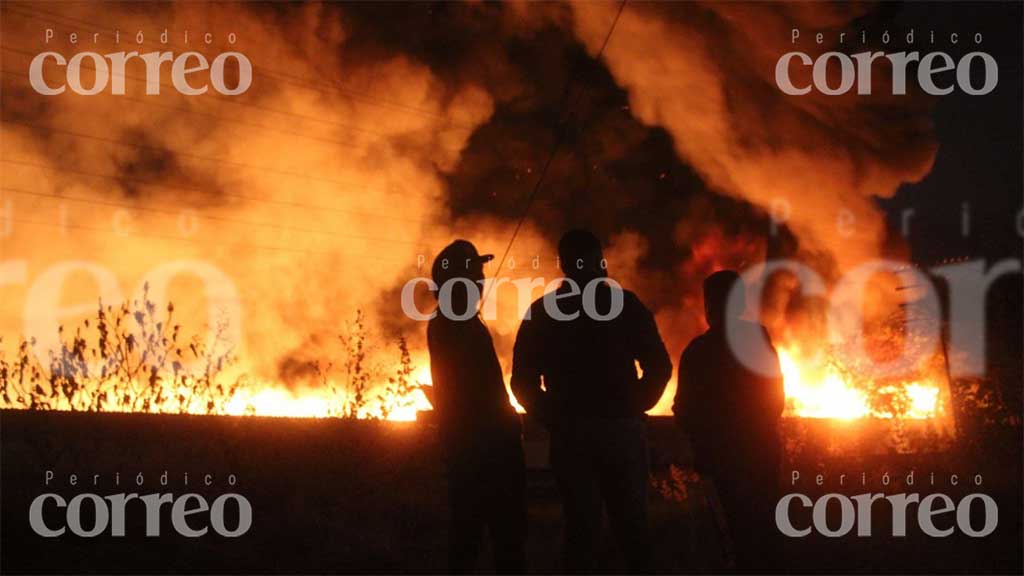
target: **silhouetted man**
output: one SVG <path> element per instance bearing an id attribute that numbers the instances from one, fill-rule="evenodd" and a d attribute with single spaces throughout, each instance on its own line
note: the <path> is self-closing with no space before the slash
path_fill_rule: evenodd
<path id="1" fill-rule="evenodd" d="M 774 509 L 777 499 L 777 479 L 781 453 L 778 434 L 778 422 L 784 407 L 784 390 L 778 359 L 767 332 L 762 325 L 740 319 L 746 294 L 743 282 L 736 272 L 726 270 L 711 274 L 703 284 L 705 314 L 709 329 L 690 343 L 683 352 L 679 363 L 678 386 L 673 409 L 677 421 L 686 431 L 691 441 L 697 470 L 712 479 L 724 511 L 735 550 L 737 569 L 763 572 L 776 568 L 777 529 L 774 524 Z"/>
<path id="2" fill-rule="evenodd" d="M 432 276 L 438 287 L 439 309 L 428 325 L 428 339 L 433 387 L 433 397 L 448 474 L 451 518 L 449 545 L 450 570 L 461 573 L 473 570 L 478 558 L 485 527 L 489 530 L 497 571 L 501 573 L 522 573 L 525 569 L 526 505 L 525 500 L 525 469 L 520 420 L 510 403 L 490 334 L 477 314 L 484 263 L 492 259 L 491 255 L 480 256 L 472 244 L 464 240 L 457 240 L 445 248 L 433 261 Z M 468 319 L 455 319 L 467 315 Z"/>
<path id="3" fill-rule="evenodd" d="M 600 242 L 590 231 L 574 230 L 565 234 L 559 243 L 560 264 L 566 277 L 558 289 L 533 303 L 518 332 L 514 350 L 512 390 L 528 413 L 548 426 L 551 436 L 551 462 L 562 495 L 565 532 L 563 559 L 567 571 L 585 571 L 593 569 L 604 506 L 631 571 L 649 572 L 649 547 L 647 521 L 648 460 L 644 412 L 656 405 L 671 374 L 671 363 L 651 314 L 634 294 L 607 282 Z M 636 362 L 641 366 L 643 377 L 638 376 Z"/>

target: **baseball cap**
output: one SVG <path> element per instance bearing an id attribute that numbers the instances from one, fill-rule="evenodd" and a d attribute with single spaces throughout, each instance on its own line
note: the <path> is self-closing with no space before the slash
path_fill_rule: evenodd
<path id="1" fill-rule="evenodd" d="M 475 246 L 467 240 L 459 239 L 446 246 L 434 259 L 431 272 L 433 281 L 439 286 L 449 279 L 464 276 L 469 272 L 470 265 L 481 264 L 491 261 L 495 257 L 491 254 L 480 255 Z"/>

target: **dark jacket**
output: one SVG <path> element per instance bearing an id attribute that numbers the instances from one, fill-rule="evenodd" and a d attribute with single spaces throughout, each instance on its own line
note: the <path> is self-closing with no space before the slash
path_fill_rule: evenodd
<path id="1" fill-rule="evenodd" d="M 737 320 L 735 352 L 727 340 L 724 329 L 713 328 L 693 340 L 683 352 L 679 363 L 678 386 L 673 406 L 673 414 L 690 438 L 698 470 L 714 473 L 741 473 L 776 466 L 779 455 L 778 425 L 785 403 L 784 387 L 777 355 L 765 328 L 759 324 Z M 738 359 L 740 355 L 753 365 L 762 367 L 759 371 L 753 371 Z"/>
<path id="2" fill-rule="evenodd" d="M 451 320 L 439 314 L 429 321 L 427 331 L 433 387 L 433 404 L 437 413 L 442 441 L 449 450 L 480 448 L 485 450 L 495 442 L 516 444 L 521 431 L 519 418 L 511 404 L 504 382 L 502 372 L 489 331 L 477 316 L 465 321 Z"/>
<path id="3" fill-rule="evenodd" d="M 671 375 L 672 365 L 652 315 L 633 293 L 623 290 L 623 310 L 613 319 L 602 321 L 589 317 L 583 308 L 582 296 L 565 296 L 557 300 L 558 309 L 565 314 L 579 313 L 578 317 L 570 321 L 560 321 L 548 316 L 542 298 L 531 304 L 529 319 L 524 319 L 517 334 L 513 360 L 512 391 L 526 411 L 549 426 L 555 422 L 592 417 L 603 418 L 639 418 L 657 403 Z M 597 312 L 606 313 L 610 308 L 610 288 L 602 283 L 596 292 Z M 643 375 L 639 377 L 637 371 L 638 362 Z M 565 284 L 558 291 L 567 293 Z"/>

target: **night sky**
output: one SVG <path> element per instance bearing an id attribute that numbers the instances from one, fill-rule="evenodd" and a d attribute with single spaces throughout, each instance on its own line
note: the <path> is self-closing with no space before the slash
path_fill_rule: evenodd
<path id="1" fill-rule="evenodd" d="M 1024 202 L 1022 198 L 1022 94 L 1021 3 L 967 4 L 940 3 L 936 4 L 910 3 L 895 8 L 892 18 L 892 29 L 905 29 L 910 21 L 919 30 L 929 26 L 938 31 L 955 29 L 984 33 L 984 47 L 999 63 L 999 84 L 993 92 L 980 98 L 957 91 L 939 98 L 933 115 L 939 146 L 933 170 L 922 182 L 902 186 L 894 198 L 881 204 L 889 214 L 890 233 L 899 233 L 900 213 L 909 207 L 916 211 L 909 238 L 915 260 L 925 266 L 947 258 L 978 257 L 996 260 L 1008 257 L 1021 258 L 1022 242 L 1017 232 L 1017 218 Z M 961 215 L 964 202 L 970 205 L 971 233 L 965 238 L 961 233 Z"/>

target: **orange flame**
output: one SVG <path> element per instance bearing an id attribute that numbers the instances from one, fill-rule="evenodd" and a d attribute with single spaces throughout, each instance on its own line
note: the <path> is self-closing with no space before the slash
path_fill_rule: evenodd
<path id="1" fill-rule="evenodd" d="M 786 415 L 793 417 L 849 419 L 864 418 L 896 418 L 925 419 L 937 417 L 941 412 L 940 385 L 933 379 L 927 379 L 882 385 L 871 391 L 857 385 L 844 375 L 835 366 L 803 356 L 797 346 L 778 348 L 780 363 L 784 378 L 786 398 Z M 872 401 L 872 394 L 892 396 L 901 400 L 880 408 Z"/>

